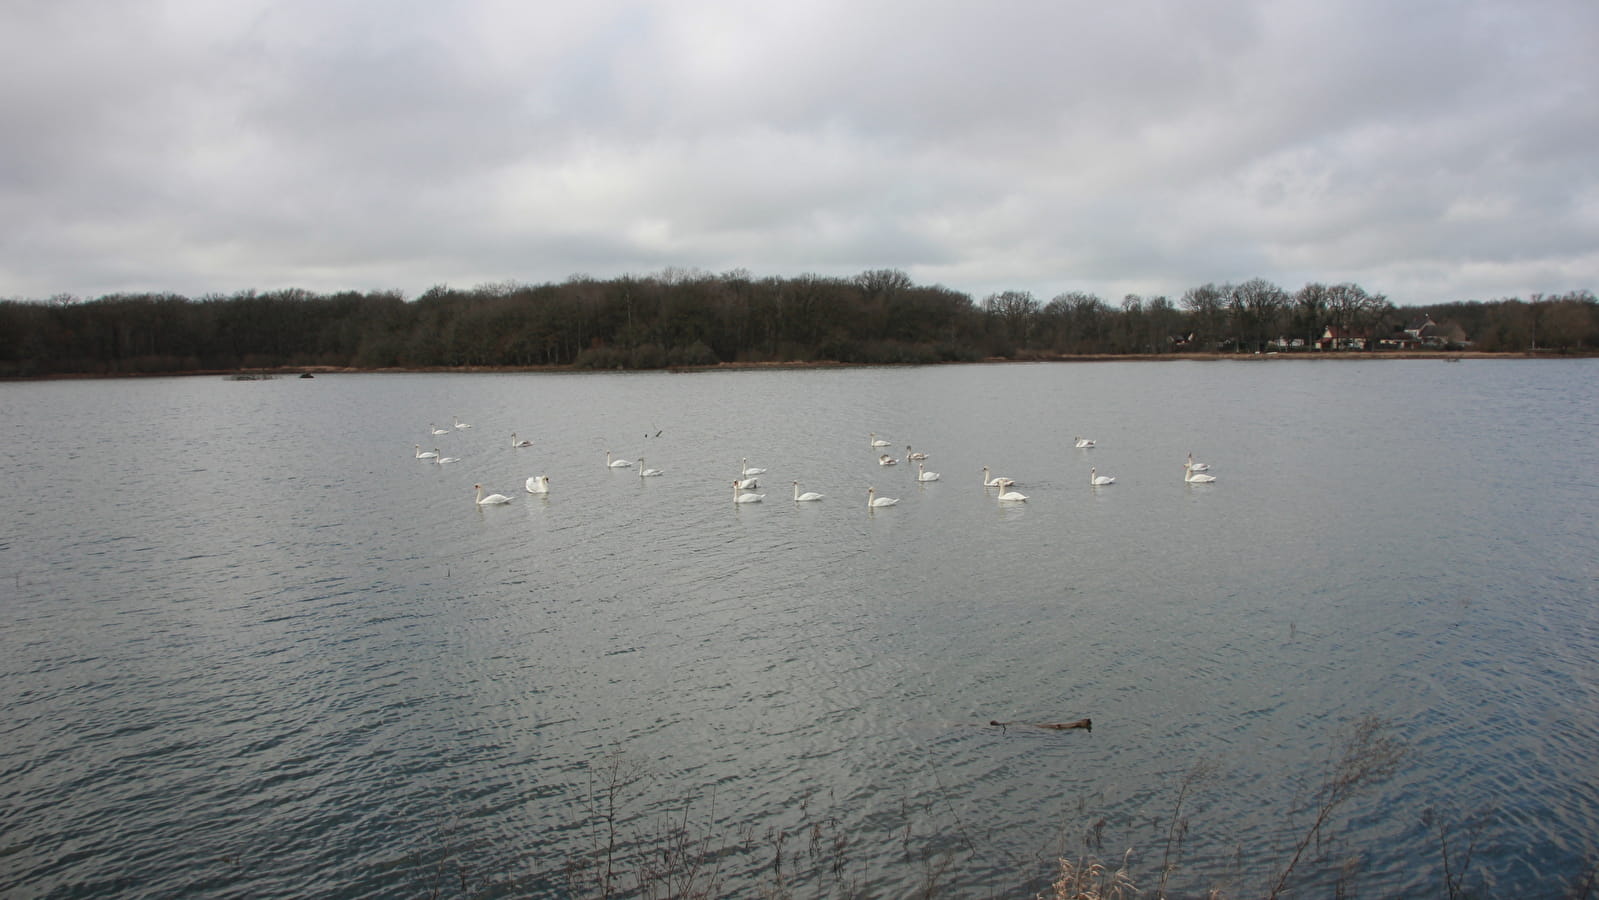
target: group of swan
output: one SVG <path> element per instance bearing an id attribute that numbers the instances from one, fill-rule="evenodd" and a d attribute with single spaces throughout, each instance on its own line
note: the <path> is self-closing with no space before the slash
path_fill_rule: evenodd
<path id="1" fill-rule="evenodd" d="M 1012 502 L 1025 502 L 1029 496 L 1010 489 L 1016 484 L 1015 480 L 1005 476 L 996 476 L 991 474 L 990 466 L 983 466 L 983 484 L 984 488 L 994 487 L 999 489 L 998 500 Z"/>
<path id="2" fill-rule="evenodd" d="M 438 447 L 426 452 L 418 445 L 414 445 L 415 451 L 415 458 L 433 460 L 441 465 L 460 461 L 460 457 L 443 457 Z M 528 448 L 533 446 L 533 441 L 526 439 L 521 439 L 516 432 L 512 432 L 510 440 L 512 448 Z M 428 430 L 431 436 L 449 435 L 453 430 L 439 427 L 429 422 Z M 452 421 L 454 430 L 464 430 L 472 428 L 471 424 L 461 421 L 458 416 L 453 416 Z"/>
<path id="3" fill-rule="evenodd" d="M 500 505 L 510 503 L 512 498 L 500 493 L 492 493 L 485 496 L 481 484 L 474 484 L 475 501 L 478 506 Z M 426 452 L 419 445 L 414 445 L 415 457 L 419 459 L 427 459 L 441 465 L 459 462 L 461 457 L 443 456 L 438 447 Z M 532 476 L 526 480 L 526 492 L 537 494 L 547 494 L 549 490 L 549 477 L 544 475 Z M 526 439 L 521 439 L 516 432 L 512 432 L 510 440 L 512 448 L 527 448 L 533 446 L 533 441 Z M 457 416 L 452 416 L 452 423 L 455 430 L 462 431 L 472 428 L 471 424 L 464 422 Z M 448 429 L 440 428 L 430 422 L 429 431 L 431 435 L 444 435 L 452 432 Z"/>
<path id="4" fill-rule="evenodd" d="M 1205 473 L 1211 468 L 1208 464 L 1195 461 L 1190 451 L 1184 466 L 1184 481 L 1188 483 L 1214 483 L 1217 477 Z M 1113 484 L 1116 478 L 1110 476 L 1098 476 L 1095 467 L 1090 468 L 1090 484 L 1097 487 Z M 1076 436 L 1075 447 L 1085 449 L 1094 447 L 1096 441 Z M 987 468 L 985 466 L 985 486 L 994 486 L 999 479 L 989 480 Z"/>
<path id="5" fill-rule="evenodd" d="M 1005 487 L 1014 484 L 1014 480 L 1004 476 L 992 476 L 990 473 L 990 467 L 984 465 L 983 470 L 984 476 L 983 483 L 985 487 Z"/>
<path id="6" fill-rule="evenodd" d="M 747 458 L 742 458 L 740 468 L 741 477 L 735 480 L 736 490 L 750 490 L 758 487 L 758 475 L 763 474 L 768 470 L 761 467 L 749 467 Z M 743 502 L 757 502 L 755 501 L 739 501 Z"/>
<path id="7" fill-rule="evenodd" d="M 742 504 L 763 502 L 767 495 L 751 491 L 759 485 L 756 476 L 766 473 L 766 468 L 749 466 L 748 458 L 743 458 L 740 467 L 741 477 L 733 482 L 734 503 Z M 1026 502 L 1029 496 L 1014 490 L 1015 479 L 993 474 L 988 466 L 983 466 L 983 486 L 998 488 L 997 500 L 1004 502 Z M 1212 483 L 1216 477 L 1205 473 L 1211 466 L 1195 461 L 1191 452 L 1184 465 L 1184 481 L 1190 483 Z M 941 474 L 927 471 L 923 462 L 929 455 L 906 446 L 906 461 L 917 461 L 917 482 L 924 483 L 940 480 Z M 507 504 L 512 498 L 497 493 L 484 495 L 481 483 L 474 486 L 476 503 L 480 506 Z M 550 489 L 550 478 L 545 474 L 526 479 L 526 491 L 533 494 L 548 494 Z M 892 507 L 900 502 L 898 498 L 877 496 L 875 487 L 868 487 L 868 509 Z M 443 457 L 437 448 L 426 452 L 417 443 L 414 447 L 416 459 L 430 459 L 442 464 L 459 461 L 457 457 Z M 792 481 L 794 502 L 811 502 L 823 500 L 826 495 L 813 491 L 802 492 L 800 481 Z M 1090 484 L 1097 487 L 1115 484 L 1116 477 L 1099 475 L 1096 467 L 1090 467 Z M 647 468 L 645 458 L 637 459 L 640 478 L 664 475 L 663 469 Z M 626 468 L 634 465 L 630 460 L 613 458 L 612 451 L 606 450 L 607 468 Z M 1076 448 L 1093 448 L 1095 440 L 1078 437 L 1074 439 Z M 533 442 L 521 439 L 513 431 L 512 446 L 518 448 L 531 447 Z M 879 456 L 879 464 L 884 466 L 897 465 L 897 458 L 885 453 Z M 888 446 L 889 442 L 870 432 L 870 443 L 873 448 Z M 472 427 L 455 417 L 454 423 L 457 430 Z M 429 426 L 432 433 L 444 435 L 447 431 Z"/>
<path id="8" fill-rule="evenodd" d="M 740 479 L 733 481 L 734 504 L 762 502 L 767 495 L 750 492 L 748 490 L 757 486 L 757 479 L 753 476 L 748 478 Z M 816 492 L 801 492 L 799 480 L 791 481 L 793 488 L 793 500 L 797 502 L 811 502 L 823 500 L 826 495 Z M 743 467 L 746 472 L 753 471 L 759 473 L 765 473 L 765 468 L 750 469 L 747 465 L 747 458 Z M 644 460 L 640 460 L 641 466 Z"/>

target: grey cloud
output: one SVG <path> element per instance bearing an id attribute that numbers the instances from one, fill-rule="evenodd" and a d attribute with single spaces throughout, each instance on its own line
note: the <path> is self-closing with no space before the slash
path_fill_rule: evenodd
<path id="1" fill-rule="evenodd" d="M 980 296 L 1002 290 L 1177 294 L 1200 283 L 1263 276 L 1294 290 L 1306 280 L 1355 280 L 1405 303 L 1586 287 L 1599 237 L 1591 154 L 1599 129 L 1590 47 L 1599 9 L 1586 1 L 1433 3 L 1071 3 L 754 5 L 725 2 L 548 4 L 311 4 L 125 6 L 71 1 L 0 9 L 0 114 L 7 116 L 0 194 L 17 226 L 0 245 L 0 295 L 43 296 L 60 291 L 398 288 L 414 294 L 437 282 L 560 280 L 577 271 L 603 277 L 675 266 L 779 275 L 842 274 L 888 266 Z"/>

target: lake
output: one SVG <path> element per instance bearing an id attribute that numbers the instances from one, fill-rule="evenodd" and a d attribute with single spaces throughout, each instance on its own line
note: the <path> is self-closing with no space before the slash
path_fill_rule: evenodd
<path id="1" fill-rule="evenodd" d="M 0 384 L 0 411 L 10 430 L 0 483 L 0 707 L 0 893 L 7 897 L 600 896 L 609 852 L 615 896 L 632 891 L 642 864 L 730 895 L 905 896 L 933 883 L 948 896 L 1031 896 L 1047 887 L 1058 856 L 1091 856 L 1179 894 L 1265 895 L 1313 821 L 1318 788 L 1353 724 L 1373 715 L 1409 750 L 1394 772 L 1343 803 L 1293 872 L 1302 896 L 1442 894 L 1471 848 L 1465 886 L 1476 893 L 1556 897 L 1593 865 L 1599 846 L 1599 361 L 1309 361 L 1268 359 L 625 374 L 344 374 L 240 382 L 211 377 Z M 760 468 L 760 504 L 731 501 L 742 462 Z M 1014 478 L 1026 502 L 998 502 L 982 468 Z M 924 451 L 939 480 L 919 483 L 905 447 Z M 1191 452 L 1218 480 L 1187 484 L 1182 463 Z M 501 507 L 474 504 L 474 484 L 513 498 Z M 1031 728 L 1088 717 L 1092 731 Z M 539 473 L 551 477 L 546 496 L 523 489 Z M 792 481 L 826 499 L 795 504 Z M 868 487 L 898 504 L 869 511 Z M 415 446 L 460 460 L 416 460 Z"/>

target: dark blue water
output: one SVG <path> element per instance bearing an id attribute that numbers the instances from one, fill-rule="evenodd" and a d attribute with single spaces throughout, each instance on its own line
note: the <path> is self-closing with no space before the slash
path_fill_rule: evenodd
<path id="1" fill-rule="evenodd" d="M 1295 873 L 1301 891 L 1327 896 L 1339 878 L 1368 896 L 1443 893 L 1443 844 L 1476 836 L 1468 885 L 1485 893 L 1556 896 L 1594 860 L 1599 829 L 1599 461 L 1599 363 L 1575 362 L 1304 362 L 1276 360 L 624 375 L 341 375 L 242 383 L 210 378 L 0 385 L 0 413 L 11 428 L 0 481 L 0 773 L 0 894 L 7 896 L 595 896 L 609 847 L 616 894 L 635 888 L 641 862 L 698 857 L 662 851 L 681 828 L 721 894 L 905 895 L 933 881 L 951 896 L 1032 896 L 1063 854 L 1127 863 L 1146 891 L 1174 861 L 1169 888 L 1265 893 L 1310 824 L 1315 791 L 1350 724 L 1375 714 L 1410 751 L 1398 771 L 1345 804 Z M 745 459 L 762 468 L 763 503 L 733 505 L 731 483 Z M 1002 504 L 980 484 L 982 466 L 1016 478 L 1027 502 Z M 1051 722 L 1090 716 L 1093 732 L 988 727 L 988 721 Z M 941 479 L 919 485 L 914 465 L 877 466 L 910 443 Z M 605 466 L 605 451 L 666 470 L 658 479 Z M 1183 483 L 1187 453 L 1213 465 L 1214 485 Z M 442 466 L 413 458 L 414 443 L 461 459 Z M 513 502 L 477 508 L 474 483 Z M 547 497 L 522 489 L 535 473 L 552 477 Z M 795 505 L 791 480 L 828 498 Z M 900 504 L 868 513 L 867 487 Z M 1181 852 L 1170 825 L 1181 795 Z M 1118 481 L 1090 488 L 1090 466 Z"/>

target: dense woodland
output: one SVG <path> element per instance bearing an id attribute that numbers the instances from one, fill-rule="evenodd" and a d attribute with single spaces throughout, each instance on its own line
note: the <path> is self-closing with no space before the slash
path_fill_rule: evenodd
<path id="1" fill-rule="evenodd" d="M 1423 315 L 1432 317 L 1443 337 L 1434 344 L 1442 350 L 1589 352 L 1599 345 L 1599 307 L 1591 291 L 1401 308 L 1355 284 L 1308 284 L 1293 293 L 1262 279 L 1192 288 L 1177 299 L 1130 295 L 1113 302 L 1088 293 L 1065 293 L 1043 303 L 1027 292 L 1006 291 L 978 300 L 941 286 L 919 286 L 897 270 L 871 270 L 854 277 L 754 278 L 742 270 L 719 274 L 670 270 L 659 274 L 600 280 L 578 275 L 558 284 L 493 283 L 462 291 L 438 285 L 412 301 L 397 292 L 317 294 L 298 289 L 189 297 L 167 294 L 114 294 L 86 300 L 64 295 L 42 301 L 0 300 L 0 376 L 144 374 L 319 366 L 371 369 L 488 366 L 606 368 L 654 368 L 738 362 L 928 363 L 999 358 L 1041 359 L 1073 355 L 1259 351 L 1297 340 L 1309 353 L 1328 329 L 1375 338 L 1395 333 Z"/>

